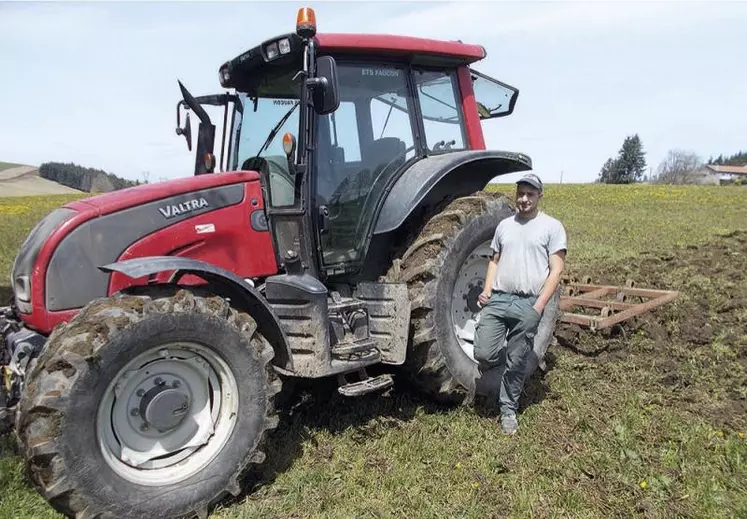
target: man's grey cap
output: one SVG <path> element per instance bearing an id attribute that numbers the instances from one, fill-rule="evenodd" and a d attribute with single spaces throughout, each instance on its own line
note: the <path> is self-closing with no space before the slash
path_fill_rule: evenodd
<path id="1" fill-rule="evenodd" d="M 517 184 L 522 183 L 526 183 L 531 185 L 537 189 L 541 192 L 543 191 L 543 184 L 540 178 L 536 175 L 532 173 L 528 173 L 523 176 L 516 182 Z"/>

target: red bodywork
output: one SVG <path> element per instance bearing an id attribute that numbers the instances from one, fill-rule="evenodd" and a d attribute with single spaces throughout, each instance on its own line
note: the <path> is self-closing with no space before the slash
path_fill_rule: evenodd
<path id="1" fill-rule="evenodd" d="M 32 314 L 21 315 L 30 327 L 42 333 L 48 333 L 59 323 L 71 319 L 79 310 L 52 312 L 45 309 L 45 275 L 54 250 L 72 230 L 90 219 L 173 196 L 219 186 L 241 183 L 245 186 L 244 199 L 238 204 L 197 215 L 142 237 L 127 248 L 116 261 L 140 257 L 173 255 L 205 261 L 244 277 L 268 276 L 278 271 L 270 232 L 251 229 L 250 212 L 264 207 L 258 173 L 250 170 L 231 173 L 203 175 L 125 189 L 70 203 L 65 205 L 79 213 L 56 229 L 41 248 L 32 273 Z M 146 283 L 146 278 L 135 280 L 118 273 L 112 273 L 107 296 L 128 286 Z M 194 226 L 209 223 L 215 225 L 215 232 L 198 234 Z M 184 277 L 182 283 L 203 283 L 197 278 Z M 164 273 L 156 277 L 159 281 L 167 281 L 169 273 Z"/>
<path id="2" fill-rule="evenodd" d="M 487 54 L 485 49 L 482 45 L 467 44 L 456 41 L 447 41 L 405 36 L 389 35 L 330 33 L 318 33 L 316 37 L 319 49 L 324 52 L 337 53 L 364 53 L 383 57 L 427 55 L 432 56 L 439 56 L 458 63 L 469 64 L 484 59 Z"/>

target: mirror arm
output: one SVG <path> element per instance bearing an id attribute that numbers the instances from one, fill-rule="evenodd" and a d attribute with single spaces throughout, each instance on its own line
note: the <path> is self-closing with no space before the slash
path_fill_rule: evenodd
<path id="1" fill-rule="evenodd" d="M 318 88 L 326 88 L 328 85 L 328 79 L 325 77 L 317 77 L 311 78 L 306 79 L 306 85 L 313 89 Z"/>

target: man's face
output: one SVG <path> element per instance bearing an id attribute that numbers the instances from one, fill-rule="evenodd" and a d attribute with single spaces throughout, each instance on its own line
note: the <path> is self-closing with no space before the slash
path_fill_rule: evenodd
<path id="1" fill-rule="evenodd" d="M 516 197 L 516 203 L 519 213 L 523 215 L 529 215 L 537 210 L 539 201 L 542 197 L 542 194 L 534 187 L 524 183 L 517 184 Z"/>

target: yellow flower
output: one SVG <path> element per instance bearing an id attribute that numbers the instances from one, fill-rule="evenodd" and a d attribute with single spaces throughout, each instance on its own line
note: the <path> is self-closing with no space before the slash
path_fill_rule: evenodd
<path id="1" fill-rule="evenodd" d="M 737 435 L 740 440 L 744 440 L 745 436 L 745 434 L 744 432 L 741 432 L 737 433 Z"/>
<path id="2" fill-rule="evenodd" d="M 644 491 L 647 488 L 648 484 L 646 480 L 642 480 L 639 484 L 639 485 Z"/>
<path id="3" fill-rule="evenodd" d="M 479 488 L 479 482 L 473 482 L 472 485 L 472 487 L 476 489 Z"/>
<path id="4" fill-rule="evenodd" d="M 724 436 L 724 435 L 723 431 L 718 431 L 717 435 L 719 438 L 723 438 Z"/>

